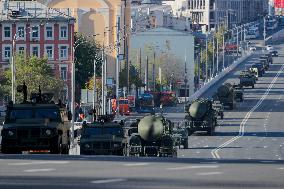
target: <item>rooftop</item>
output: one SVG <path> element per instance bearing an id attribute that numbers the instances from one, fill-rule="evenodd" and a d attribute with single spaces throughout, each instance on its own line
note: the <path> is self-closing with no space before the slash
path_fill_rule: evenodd
<path id="1" fill-rule="evenodd" d="M 45 5 L 35 1 L 8 1 L 2 0 L 0 6 L 0 19 L 1 21 L 6 20 L 17 20 L 38 19 L 47 19 L 45 18 L 52 20 L 63 20 L 70 19 L 74 20 L 74 18 L 70 16 L 69 11 L 70 10 L 65 10 L 63 11 L 55 9 L 50 8 Z"/>

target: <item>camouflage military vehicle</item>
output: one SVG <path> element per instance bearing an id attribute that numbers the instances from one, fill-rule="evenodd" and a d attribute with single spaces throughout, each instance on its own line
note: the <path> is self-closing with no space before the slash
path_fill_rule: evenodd
<path id="1" fill-rule="evenodd" d="M 217 89 L 217 91 L 215 95 L 216 96 L 215 99 L 216 100 L 220 101 L 223 105 L 225 107 L 227 107 L 232 110 L 233 109 L 236 107 L 235 95 L 235 91 L 234 86 L 229 83 L 226 83 L 222 85 Z"/>
<path id="2" fill-rule="evenodd" d="M 185 117 L 186 122 L 186 126 L 188 130 L 189 135 L 193 134 L 196 131 L 207 131 L 207 134 L 212 135 L 214 134 L 215 128 L 217 125 L 217 118 L 216 113 L 213 107 L 213 101 L 208 99 L 198 99 L 194 101 L 191 104 L 186 107 L 187 112 L 186 110 L 187 115 Z"/>
<path id="3" fill-rule="evenodd" d="M 258 69 L 256 68 L 249 68 L 248 72 L 249 72 L 254 76 L 256 81 L 258 80 Z"/>
<path id="4" fill-rule="evenodd" d="M 256 63 L 252 64 L 251 68 L 254 69 L 255 67 L 258 71 L 258 76 L 261 77 L 265 74 L 265 71 L 263 63 L 259 62 L 254 62 Z"/>
<path id="5" fill-rule="evenodd" d="M 88 124 L 84 121 L 82 128 L 82 132 L 80 142 L 80 155 L 117 155 L 122 156 L 126 155 L 127 139 L 124 133 L 124 126 L 123 122 L 119 123 L 111 121 L 111 120 L 104 116 L 101 116 L 98 121 Z"/>
<path id="6" fill-rule="evenodd" d="M 156 156 L 163 157 L 167 156 L 172 157 L 177 157 L 177 150 L 175 145 L 175 141 L 173 137 L 173 124 L 163 116 L 156 116 L 153 115 L 142 118 L 138 124 L 137 133 L 132 133 L 129 139 L 129 147 L 128 151 L 130 156 Z"/>
<path id="7" fill-rule="evenodd" d="M 214 99 L 212 106 L 213 104 L 213 109 L 215 110 L 216 114 L 216 116 L 220 116 L 221 119 L 225 118 L 224 117 L 224 109 L 223 104 L 219 101 L 215 101 Z"/>
<path id="8" fill-rule="evenodd" d="M 240 80 L 240 86 L 243 87 L 252 86 L 250 87 L 254 88 L 254 85 L 256 82 L 255 76 L 249 72 L 246 71 L 242 71 L 240 74 L 239 78 Z"/>
<path id="9" fill-rule="evenodd" d="M 27 101 L 27 86 L 25 85 L 18 86 L 17 90 L 24 93 L 24 99 L 22 103 L 18 104 L 9 103 L 5 120 L 1 134 L 2 136 L 2 153 L 21 153 L 22 151 L 41 150 L 49 150 L 51 154 L 56 154 L 60 153 L 65 154 L 69 154 L 70 138 L 70 121 L 72 118 L 71 114 L 62 103 L 57 104 L 51 103 L 52 94 L 48 93 L 41 93 L 40 88 L 38 93 L 31 94 L 31 102 Z"/>
<path id="10" fill-rule="evenodd" d="M 176 146 L 180 146 L 179 147 L 182 145 L 184 149 L 188 149 L 188 132 L 186 128 L 185 128 L 177 127 L 179 128 L 174 128 L 173 131 L 173 137 L 175 140 Z"/>

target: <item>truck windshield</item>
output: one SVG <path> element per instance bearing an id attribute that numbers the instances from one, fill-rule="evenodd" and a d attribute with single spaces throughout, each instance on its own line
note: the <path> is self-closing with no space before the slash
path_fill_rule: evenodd
<path id="1" fill-rule="evenodd" d="M 57 109 L 53 108 L 54 109 L 28 109 L 30 110 L 22 109 L 15 109 L 10 112 L 10 120 L 23 119 L 44 118 L 43 119 L 47 118 L 51 120 L 59 120 L 60 116 L 59 112 Z"/>
<path id="2" fill-rule="evenodd" d="M 83 136 L 94 136 L 98 135 L 107 134 L 118 136 L 122 136 L 124 135 L 123 130 L 119 127 L 92 127 L 88 128 L 85 128 L 83 132 Z"/>

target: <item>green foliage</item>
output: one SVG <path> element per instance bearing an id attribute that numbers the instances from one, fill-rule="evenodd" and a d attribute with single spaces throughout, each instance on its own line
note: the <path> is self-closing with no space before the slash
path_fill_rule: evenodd
<path id="1" fill-rule="evenodd" d="M 75 52 L 75 56 L 76 82 L 76 86 L 78 86 L 81 88 L 85 88 L 86 84 L 93 76 L 93 71 L 94 59 L 96 62 L 96 73 L 99 78 L 101 75 L 101 67 L 102 63 L 101 48 L 98 43 L 95 42 L 94 39 L 87 38 L 87 37 L 81 34 L 76 34 L 75 37 L 75 44 L 74 46 L 76 47 Z"/>
<path id="2" fill-rule="evenodd" d="M 139 73 L 137 69 L 134 65 L 129 65 L 129 81 L 130 87 L 133 83 L 136 87 L 140 87 L 144 86 L 143 82 L 142 81 L 139 77 Z M 120 86 L 121 87 L 127 87 L 127 69 L 123 68 L 125 69 L 122 69 L 119 76 Z"/>
<path id="3" fill-rule="evenodd" d="M 15 59 L 16 75 L 16 86 L 24 83 L 25 82 L 28 88 L 28 95 L 33 92 L 37 92 L 40 85 L 43 92 L 52 92 L 55 94 L 55 98 L 60 98 L 61 93 L 64 86 L 64 82 L 60 79 L 55 78 L 52 68 L 48 64 L 46 58 L 41 58 L 33 57 L 27 58 L 21 55 L 17 55 Z M 4 92 L 1 95 L 3 96 L 10 95 L 11 89 L 11 79 L 12 74 L 11 69 L 6 71 L 1 79 L 1 85 L 3 85 Z M 16 96 L 16 101 L 18 102 L 22 100 L 22 95 L 17 93 Z"/>

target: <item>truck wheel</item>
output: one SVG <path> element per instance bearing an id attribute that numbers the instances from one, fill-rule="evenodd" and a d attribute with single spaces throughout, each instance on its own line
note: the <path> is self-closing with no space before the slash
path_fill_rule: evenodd
<path id="1" fill-rule="evenodd" d="M 67 145 L 61 145 L 61 154 L 69 154 L 69 146 Z"/>
<path id="2" fill-rule="evenodd" d="M 221 116 L 222 121 L 224 118 L 224 113 L 222 112 L 220 118 Z"/>
<path id="3" fill-rule="evenodd" d="M 50 153 L 53 154 L 59 154 L 60 152 L 59 136 L 54 137 L 53 139 L 51 139 L 50 143 L 51 141 L 50 146 Z"/>
<path id="4" fill-rule="evenodd" d="M 254 85 L 252 85 L 252 89 L 254 89 Z"/>
<path id="5" fill-rule="evenodd" d="M 184 148 L 184 149 L 188 149 L 188 140 L 187 140 L 186 141 L 185 140 L 183 144 Z"/>
<path id="6" fill-rule="evenodd" d="M 2 145 L 1 148 L 1 152 L 4 154 L 19 154 L 22 152 L 14 149 L 11 149 L 7 148 Z"/>

